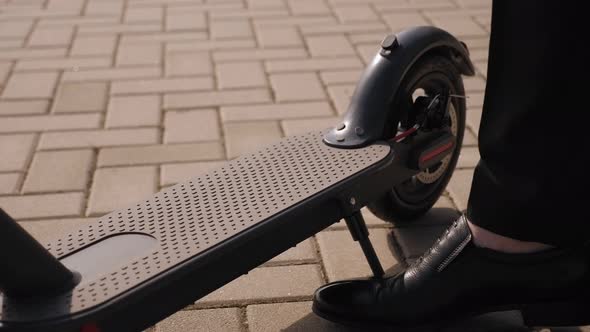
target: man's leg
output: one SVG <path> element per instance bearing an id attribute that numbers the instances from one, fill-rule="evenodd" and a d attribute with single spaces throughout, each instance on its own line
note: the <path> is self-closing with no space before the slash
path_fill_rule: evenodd
<path id="1" fill-rule="evenodd" d="M 590 112 L 588 89 L 588 68 L 590 60 L 583 55 L 584 45 L 589 38 L 582 27 L 584 18 L 583 10 L 572 1 L 494 1 L 486 93 L 479 136 L 480 161 L 475 171 L 468 207 L 467 215 L 472 223 L 491 232 L 518 240 L 539 242 L 560 246 L 567 246 L 590 239 L 590 221 L 588 217 L 590 167 L 586 162 L 590 148 L 590 132 L 582 119 L 588 118 L 584 113 Z"/>
<path id="2" fill-rule="evenodd" d="M 316 314 L 334 321 L 360 324 L 382 323 L 398 326 L 434 325 L 480 313 L 501 310 L 519 310 L 528 326 L 590 325 L 590 307 L 586 304 L 590 294 L 590 254 L 588 248 L 575 247 L 588 239 L 588 215 L 585 209 L 588 179 L 585 173 L 590 131 L 581 113 L 590 111 L 585 101 L 590 95 L 583 90 L 588 86 L 588 67 L 582 46 L 587 39 L 582 26 L 585 13 L 571 1 L 495 0 L 494 4 L 487 90 L 480 135 L 481 161 L 477 168 L 467 213 L 473 222 L 472 227 L 463 216 L 452 225 L 430 250 L 403 272 L 382 280 L 373 278 L 333 282 L 318 289 L 314 295 L 313 309 Z M 495 246 L 501 241 L 521 245 L 516 254 L 503 252 L 508 250 L 481 248 L 482 234 Z M 549 249 L 535 252 L 544 245 Z"/>

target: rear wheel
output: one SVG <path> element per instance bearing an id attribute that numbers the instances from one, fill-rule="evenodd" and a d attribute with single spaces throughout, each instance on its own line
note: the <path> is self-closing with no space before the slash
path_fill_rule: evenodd
<path id="1" fill-rule="evenodd" d="M 456 140 L 454 151 L 432 167 L 391 188 L 385 195 L 367 206 L 377 217 L 387 221 L 406 222 L 416 219 L 428 211 L 435 203 L 443 192 L 451 177 L 456 165 L 462 143 L 465 126 L 465 102 L 463 98 L 452 98 L 449 108 L 449 115 L 443 125 L 449 128 Z M 416 107 L 412 107 L 419 96 L 432 97 L 449 92 L 455 95 L 464 96 L 463 82 L 460 73 L 451 61 L 442 56 L 428 56 L 419 60 L 409 71 L 403 81 L 391 105 L 383 139 L 390 140 L 398 134 L 412 127 L 421 115 L 411 113 L 416 111 Z M 407 137 L 401 144 L 411 144 L 416 137 Z M 424 133 L 420 128 L 414 135 L 419 135 Z"/>

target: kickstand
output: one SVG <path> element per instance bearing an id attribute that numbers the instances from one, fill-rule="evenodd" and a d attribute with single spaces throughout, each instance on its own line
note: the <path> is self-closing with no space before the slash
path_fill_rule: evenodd
<path id="1" fill-rule="evenodd" d="M 353 240 L 359 242 L 364 254 L 375 277 L 380 278 L 384 275 L 384 271 L 373 247 L 369 239 L 369 232 L 363 217 L 359 210 L 350 215 L 350 216 L 344 218 L 348 228 L 352 236 Z"/>

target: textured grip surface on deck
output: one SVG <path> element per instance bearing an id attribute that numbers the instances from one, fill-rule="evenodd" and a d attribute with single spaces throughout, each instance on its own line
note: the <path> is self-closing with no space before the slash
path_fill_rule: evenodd
<path id="1" fill-rule="evenodd" d="M 97 305 L 120 294 L 260 222 L 320 192 L 346 178 L 377 163 L 388 155 L 390 148 L 385 144 L 377 144 L 359 149 L 337 149 L 324 145 L 320 131 L 304 135 L 288 137 L 255 153 L 232 160 L 222 167 L 203 175 L 159 192 L 149 199 L 128 208 L 107 214 L 96 221 L 68 234 L 45 246 L 54 256 L 62 258 L 90 244 L 119 233 L 141 233 L 148 234 L 158 240 L 157 248 L 131 261 L 128 265 L 105 268 L 104 274 L 95 280 L 84 280 L 71 291 L 49 303 L 31 303 L 26 306 L 13 306 L 0 296 L 0 321 L 23 321 L 52 318 L 81 311 Z"/>

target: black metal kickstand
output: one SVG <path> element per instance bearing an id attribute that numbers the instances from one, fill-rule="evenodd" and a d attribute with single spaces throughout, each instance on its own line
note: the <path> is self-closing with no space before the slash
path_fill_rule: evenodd
<path id="1" fill-rule="evenodd" d="M 369 232 L 363 217 L 359 210 L 350 215 L 344 218 L 348 228 L 352 236 L 353 240 L 359 242 L 368 263 L 375 277 L 380 278 L 384 276 L 384 270 L 369 239 Z"/>

